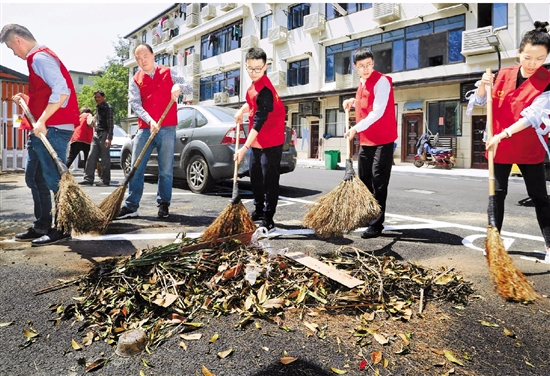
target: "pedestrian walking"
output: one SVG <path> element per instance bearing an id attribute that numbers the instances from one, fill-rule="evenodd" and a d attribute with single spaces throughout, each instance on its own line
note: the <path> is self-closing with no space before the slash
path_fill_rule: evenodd
<path id="1" fill-rule="evenodd" d="M 547 29 L 549 22 L 534 22 L 535 29 L 529 31 L 524 34 L 518 49 L 519 65 L 502 68 L 494 78 L 492 74 L 485 73 L 469 103 L 468 115 L 474 105 L 485 105 L 487 101 L 486 85 L 493 83 L 493 89 L 491 95 L 493 99 L 493 121 L 494 135 L 486 144 L 487 149 L 494 148 L 495 208 L 496 227 L 500 233 L 502 227 L 508 186 L 508 181 L 513 164 L 517 164 L 524 180 L 527 192 L 535 207 L 536 216 L 546 245 L 546 262 L 550 264 L 550 203 L 547 192 L 544 167 L 544 159 L 548 149 L 547 143 L 550 121 L 545 127 L 541 126 L 544 118 L 548 119 L 548 110 L 550 110 L 550 74 L 543 65 L 550 51 L 550 36 Z"/>
<path id="2" fill-rule="evenodd" d="M 397 125 L 394 104 L 394 95 L 391 77 L 382 74 L 374 69 L 374 54 L 365 47 L 361 47 L 354 52 L 354 66 L 360 77 L 360 81 L 355 98 L 348 99 L 343 102 L 343 108 L 348 111 L 355 106 L 356 124 L 347 131 L 344 136 L 353 139 L 357 133 L 359 137 L 360 149 L 358 161 L 358 176 L 367 187 L 379 204 L 381 209 L 380 216 L 371 222 L 361 236 L 366 239 L 380 236 L 384 227 L 387 196 L 393 161 L 394 142 L 397 138 Z"/>
<path id="3" fill-rule="evenodd" d="M 192 94 L 192 88 L 183 77 L 178 76 L 176 67 L 171 67 L 160 66 L 155 63 L 155 56 L 150 45 L 142 43 L 135 48 L 134 53 L 139 69 L 130 81 L 129 94 L 129 102 L 132 110 L 138 117 L 138 131 L 133 141 L 132 156 L 132 167 L 140 154 L 151 134 L 155 135 L 128 186 L 129 194 L 116 219 L 130 218 L 138 216 L 139 203 L 143 194 L 145 167 L 153 149 L 157 148 L 159 173 L 157 194 L 158 214 L 159 219 L 169 217 L 169 209 L 172 193 L 174 154 L 174 146 L 176 137 L 177 113 L 177 105 L 173 103 L 160 127 L 157 122 L 172 98 L 177 103 L 179 94 Z"/>
<path id="4" fill-rule="evenodd" d="M 237 123 L 242 124 L 244 113 L 249 113 L 249 133 L 246 141 L 236 154 L 236 162 L 239 163 L 248 149 L 252 150 L 249 169 L 250 178 L 254 199 L 255 209 L 251 216 L 254 221 L 262 220 L 261 225 L 271 231 L 275 229 L 274 218 L 278 201 L 279 192 L 280 164 L 282 156 L 282 150 L 285 138 L 285 126 L 286 110 L 276 90 L 267 76 L 267 55 L 261 48 L 250 48 L 246 55 L 246 70 L 253 81 L 246 94 L 246 103 L 236 112 L 235 119 Z"/>
<path id="5" fill-rule="evenodd" d="M 88 118 L 92 116 L 92 112 L 90 108 L 84 105 L 80 110 L 79 124 L 76 126 L 70 141 L 69 155 L 66 164 L 67 168 L 70 168 L 73 162 L 81 151 L 84 156 L 83 161 L 85 167 L 90 149 L 90 145 L 93 137 L 93 127 L 88 124 Z"/>
<path id="6" fill-rule="evenodd" d="M 25 175 L 26 184 L 31 190 L 33 200 L 35 220 L 32 226 L 26 231 L 15 235 L 16 241 L 31 241 L 33 246 L 44 246 L 68 239 L 71 235 L 58 230 L 56 220 L 52 215 L 52 201 L 51 192 L 57 193 L 61 176 L 49 152 L 40 138 L 40 133 L 44 134 L 60 159 L 64 162 L 66 158 L 66 153 L 75 125 L 79 123 L 79 112 L 75 89 L 69 72 L 55 53 L 47 47 L 38 43 L 32 34 L 26 27 L 16 24 L 8 24 L 3 27 L 0 33 L 0 43 L 6 43 L 16 56 L 27 61 L 29 72 L 29 94 L 19 93 L 14 96 L 15 101 L 24 100 L 36 121 L 34 128 L 25 116 L 20 128 L 33 131 L 29 136 L 27 143 L 28 154 Z"/>
<path id="7" fill-rule="evenodd" d="M 105 93 L 101 90 L 94 91 L 94 99 L 97 105 L 95 118 L 96 122 L 91 147 L 85 169 L 85 174 L 83 180 L 78 184 L 85 185 L 93 185 L 97 162 L 101 159 L 101 180 L 95 186 L 109 186 L 111 178 L 110 167 L 110 147 L 113 136 L 114 122 L 114 112 L 113 108 L 109 103 L 105 101 Z"/>

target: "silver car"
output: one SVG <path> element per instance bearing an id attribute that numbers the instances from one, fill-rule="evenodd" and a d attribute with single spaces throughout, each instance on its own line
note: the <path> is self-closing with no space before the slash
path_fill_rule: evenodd
<path id="1" fill-rule="evenodd" d="M 186 181 L 190 190 L 196 193 L 204 193 L 210 191 L 217 181 L 233 177 L 234 169 L 235 138 L 236 128 L 234 117 L 237 110 L 232 108 L 215 106 L 178 105 L 178 121 L 174 154 L 174 179 L 182 179 Z M 281 173 L 287 173 L 296 169 L 297 155 L 292 136 L 293 129 L 286 127 L 286 136 L 281 163 Z M 131 170 L 132 141 L 128 141 L 122 148 L 121 166 L 126 174 Z M 158 170 L 156 150 L 153 151 L 146 167 L 146 173 L 158 175 Z M 247 176 L 251 150 L 248 150 L 238 168 L 239 177 Z M 245 142 L 248 131 L 248 124 L 245 123 L 241 129 L 239 142 L 241 146 Z"/>

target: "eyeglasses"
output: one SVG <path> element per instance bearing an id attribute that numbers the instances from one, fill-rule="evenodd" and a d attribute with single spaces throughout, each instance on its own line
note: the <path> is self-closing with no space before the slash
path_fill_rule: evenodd
<path id="1" fill-rule="evenodd" d="M 362 70 L 373 67 L 375 65 L 372 63 L 364 65 L 356 65 L 356 68 L 360 70 Z"/>
<path id="2" fill-rule="evenodd" d="M 258 68 L 246 67 L 247 72 L 252 73 L 261 73 L 262 69 L 265 67 L 265 63 L 262 67 Z"/>

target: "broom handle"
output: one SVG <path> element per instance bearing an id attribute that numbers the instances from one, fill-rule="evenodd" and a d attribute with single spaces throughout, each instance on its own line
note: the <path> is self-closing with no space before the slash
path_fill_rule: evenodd
<path id="1" fill-rule="evenodd" d="M 347 159 L 351 159 L 352 157 L 352 147 L 351 147 L 353 140 L 353 138 L 349 138 L 347 144 Z M 349 113 L 349 109 L 346 109 L 345 112 L 345 130 L 347 133 L 350 129 Z"/>
<path id="2" fill-rule="evenodd" d="M 235 153 L 237 153 L 239 148 L 240 134 L 240 122 L 237 122 L 236 129 L 236 134 L 235 149 Z M 239 163 L 236 161 L 235 160 L 234 167 L 234 171 L 233 180 L 234 184 L 237 182 L 238 178 L 238 167 Z"/>
<path id="3" fill-rule="evenodd" d="M 39 132 L 39 137 L 48 151 L 51 156 L 56 164 L 59 173 L 62 175 L 68 171 L 67 167 L 63 164 L 57 153 L 50 143 L 43 132 Z M 22 99 L 20 99 L 19 102 L 20 107 L 22 108 L 25 115 L 29 120 L 34 129 L 36 126 L 36 121 L 29 108 L 26 102 Z"/>
<path id="4" fill-rule="evenodd" d="M 487 139 L 490 140 L 493 136 L 493 106 L 492 87 L 491 83 L 486 85 L 487 107 Z M 495 193 L 495 188 L 494 165 L 494 148 L 490 148 L 488 151 L 488 165 L 489 175 L 488 179 L 489 185 L 489 195 L 494 197 Z M 492 74 L 491 68 L 487 68 L 486 73 L 490 75 Z"/>

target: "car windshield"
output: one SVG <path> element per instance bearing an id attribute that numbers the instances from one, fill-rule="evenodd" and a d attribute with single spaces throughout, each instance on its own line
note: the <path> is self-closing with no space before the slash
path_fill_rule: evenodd
<path id="1" fill-rule="evenodd" d="M 127 137 L 127 135 L 124 131 L 123 129 L 118 126 L 114 126 L 113 132 L 113 136 L 116 137 Z"/>
<path id="2" fill-rule="evenodd" d="M 204 106 L 206 110 L 207 110 L 222 122 L 228 123 L 232 123 L 235 121 L 234 117 L 237 110 L 232 108 L 219 107 L 215 106 Z"/>

